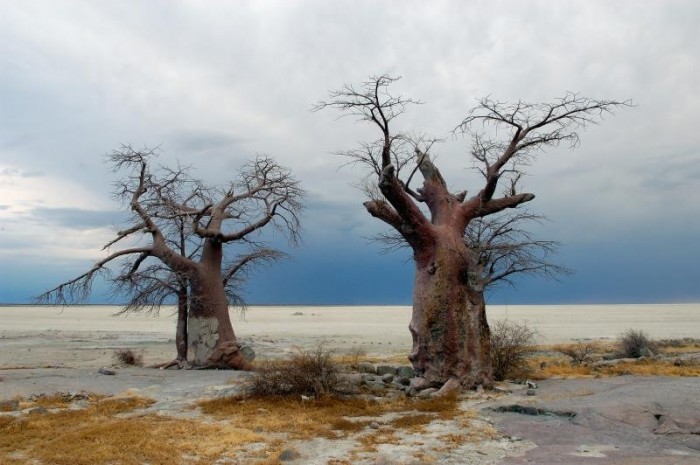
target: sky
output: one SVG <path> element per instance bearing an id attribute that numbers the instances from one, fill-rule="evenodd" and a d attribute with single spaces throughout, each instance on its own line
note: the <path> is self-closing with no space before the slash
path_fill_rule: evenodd
<path id="1" fill-rule="evenodd" d="M 506 304 L 700 302 L 700 133 L 697 116 L 700 109 L 700 2 L 694 1 L 356 1 L 4 1 L 0 4 L 0 303 L 29 303 L 36 295 L 84 271 L 105 254 L 101 249 L 126 216 L 110 193 L 117 176 L 105 162 L 105 155 L 123 144 L 161 148 L 160 163 L 191 165 L 199 179 L 225 186 L 245 161 L 266 153 L 291 170 L 306 190 L 302 243 L 296 249 L 277 237 L 270 240 L 289 254 L 291 259 L 252 274 L 244 293 L 252 304 L 411 304 L 413 265 L 407 251 L 387 254 L 367 239 L 384 228 L 365 212 L 357 185 L 364 175 L 359 168 L 345 167 L 335 153 L 376 137 L 372 129 L 332 111 L 310 112 L 313 103 L 328 97 L 328 91 L 384 73 L 402 76 L 394 91 L 425 102 L 411 109 L 396 123 L 399 130 L 422 132 L 441 139 L 436 162 L 454 191 L 480 189 L 469 159 L 470 140 L 451 133 L 479 98 L 487 96 L 506 101 L 549 102 L 570 90 L 597 99 L 632 100 L 635 104 L 586 129 L 576 151 L 563 146 L 540 153 L 528 171 L 523 187 L 538 197 L 527 206 L 551 220 L 535 230 L 537 238 L 561 242 L 557 261 L 575 272 L 557 281 L 528 278 L 490 293 L 489 302 Z M 98 282 L 90 302 L 114 301 Z"/>

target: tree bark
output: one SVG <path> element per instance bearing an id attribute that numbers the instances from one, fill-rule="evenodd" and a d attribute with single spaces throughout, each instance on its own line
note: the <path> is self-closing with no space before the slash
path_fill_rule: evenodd
<path id="1" fill-rule="evenodd" d="M 207 239 L 202 254 L 201 260 L 197 267 L 196 274 L 192 278 L 191 300 L 188 321 L 188 333 L 190 349 L 193 353 L 192 362 L 195 367 L 206 368 L 227 368 L 243 370 L 249 370 L 253 367 L 243 356 L 240 352 L 230 318 L 227 298 L 221 276 L 222 245 L 215 239 Z"/>
<path id="2" fill-rule="evenodd" d="M 176 329 L 176 348 L 177 350 L 176 361 L 180 363 L 185 363 L 188 358 L 188 330 L 187 326 L 189 301 L 188 296 L 188 291 L 186 287 L 181 287 L 178 292 L 178 315 Z"/>
<path id="3" fill-rule="evenodd" d="M 493 378 L 490 356 L 490 332 L 486 317 L 483 290 L 476 278 L 474 266 L 470 254 L 457 228 L 437 228 L 435 243 L 426 250 L 416 251 L 416 264 L 413 313 L 409 328 L 413 338 L 413 349 L 409 357 L 418 376 L 425 380 L 418 383 L 427 386 L 441 386 L 452 378 L 465 388 L 473 388 L 479 385 L 487 387 L 493 384 Z"/>

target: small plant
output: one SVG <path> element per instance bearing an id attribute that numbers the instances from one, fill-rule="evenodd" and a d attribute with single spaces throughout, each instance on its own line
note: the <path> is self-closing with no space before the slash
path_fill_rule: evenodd
<path id="1" fill-rule="evenodd" d="M 136 352 L 132 349 L 128 348 L 122 348 L 114 350 L 114 357 L 118 363 L 128 366 L 143 366 L 143 352 Z"/>
<path id="2" fill-rule="evenodd" d="M 312 396 L 317 397 L 335 393 L 337 389 L 339 367 L 333 360 L 331 351 L 326 349 L 322 343 L 314 349 L 294 355 L 291 360 L 271 362 L 264 364 L 255 372 L 250 381 L 250 390 L 252 395 L 289 397 L 294 396 Z"/>
<path id="3" fill-rule="evenodd" d="M 619 342 L 621 347 L 621 351 L 624 356 L 628 358 L 638 358 L 655 354 L 657 350 L 655 342 L 644 331 L 629 329 L 619 337 Z"/>
<path id="4" fill-rule="evenodd" d="M 491 355 L 494 377 L 498 382 L 508 378 L 526 378 L 530 369 L 525 358 L 534 352 L 534 346 L 536 331 L 524 323 L 519 323 L 506 320 L 502 320 L 494 324 L 491 329 Z"/>
<path id="5" fill-rule="evenodd" d="M 595 348 L 593 344 L 587 343 L 589 344 L 580 343 L 580 342 L 574 345 L 569 345 L 559 346 L 555 349 L 559 352 L 571 358 L 571 363 L 575 365 L 580 365 L 588 361 Z"/>

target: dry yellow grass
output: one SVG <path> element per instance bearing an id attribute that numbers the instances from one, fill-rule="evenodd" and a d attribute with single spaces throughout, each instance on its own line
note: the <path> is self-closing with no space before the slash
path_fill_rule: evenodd
<path id="1" fill-rule="evenodd" d="M 345 399 L 329 397 L 307 402 L 296 399 L 253 397 L 244 398 L 234 397 L 215 399 L 203 401 L 199 404 L 202 411 L 219 419 L 225 419 L 255 431 L 274 433 L 288 433 L 292 439 L 306 439 L 319 436 L 331 438 L 342 437 L 361 430 L 371 422 L 367 418 L 374 418 L 389 412 L 407 412 L 416 411 L 423 414 L 432 413 L 421 418 L 427 423 L 438 418 L 447 418 L 463 413 L 458 406 L 458 400 L 455 396 L 423 400 L 403 398 L 382 402 L 356 398 Z"/>
<path id="2" fill-rule="evenodd" d="M 54 412 L 19 417 L 0 417 L 0 463 L 11 465 L 29 463 L 33 461 L 55 465 L 144 464 L 185 464 L 210 463 L 223 456 L 233 457 L 241 445 L 264 439 L 244 428 L 219 424 L 208 424 L 192 420 L 171 418 L 154 415 L 128 416 L 122 415 L 152 404 L 152 400 L 136 397 L 124 398 L 111 398 L 94 401 L 84 410 L 64 409 Z"/>

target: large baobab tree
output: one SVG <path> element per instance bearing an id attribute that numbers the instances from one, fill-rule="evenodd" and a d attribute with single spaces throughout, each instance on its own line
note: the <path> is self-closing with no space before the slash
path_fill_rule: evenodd
<path id="1" fill-rule="evenodd" d="M 226 267 L 224 253 L 225 246 L 250 243 L 263 228 L 272 227 L 283 233 L 293 242 L 298 239 L 302 191 L 297 180 L 269 157 L 258 157 L 243 167 L 236 179 L 224 189 L 211 188 L 190 177 L 187 168 L 152 170 L 153 150 L 137 150 L 127 146 L 111 154 L 110 158 L 115 171 L 125 171 L 125 176 L 117 185 L 115 194 L 124 201 L 132 212 L 132 222 L 105 245 L 105 249 L 111 249 L 117 244 L 129 244 L 99 261 L 87 272 L 44 293 L 39 299 L 46 302 L 63 303 L 85 300 L 95 277 L 109 271 L 107 264 L 126 259 L 121 275 L 125 279 L 137 279 L 148 273 L 148 266 L 161 266 L 165 269 L 150 269 L 164 280 L 144 282 L 133 289 L 132 299 L 144 298 L 153 299 L 158 292 L 174 291 L 179 299 L 187 299 L 187 337 L 195 366 L 247 369 L 251 367 L 240 353 L 229 315 L 226 286 L 246 264 L 255 259 L 253 254 Z M 191 234 L 185 231 L 184 225 L 191 229 Z"/>
<path id="2" fill-rule="evenodd" d="M 533 104 L 522 102 L 507 104 L 487 98 L 480 100 L 455 130 L 472 138 L 471 158 L 484 177 L 478 190 L 452 192 L 431 156 L 432 143 L 410 138 L 393 129 L 394 120 L 416 101 L 392 94 L 389 88 L 396 79 L 385 75 L 371 78 L 360 86 L 346 85 L 316 105 L 315 109 L 336 108 L 374 126 L 379 132 L 380 139 L 344 153 L 351 161 L 368 167 L 381 194 L 364 203 L 366 210 L 396 230 L 412 249 L 415 266 L 413 313 L 409 328 L 413 338 L 413 348 L 409 357 L 418 376 L 414 383 L 417 388 L 443 385 L 468 387 L 492 385 L 493 379 L 490 360 L 489 330 L 485 312 L 484 292 L 477 286 L 481 277 L 477 262 L 479 255 L 465 238 L 466 229 L 474 221 L 532 201 L 535 194 L 518 191 L 522 170 L 538 151 L 564 143 L 576 146 L 579 140 L 578 130 L 598 122 L 602 116 L 627 103 L 613 100 L 596 100 L 569 93 L 554 102 Z M 415 189 L 411 184 L 417 172 L 423 177 L 423 183 Z"/>

